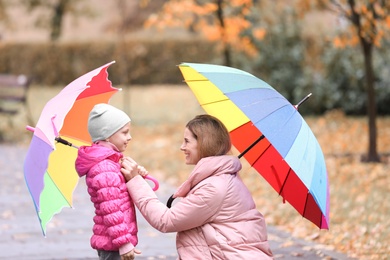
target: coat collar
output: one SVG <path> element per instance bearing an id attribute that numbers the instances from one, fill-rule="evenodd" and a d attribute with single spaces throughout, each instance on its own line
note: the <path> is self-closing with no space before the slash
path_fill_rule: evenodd
<path id="1" fill-rule="evenodd" d="M 214 156 L 202 158 L 196 165 L 189 177 L 177 190 L 174 194 L 172 198 L 181 197 L 185 197 L 192 188 L 205 179 L 211 176 L 219 175 L 224 174 L 235 174 L 240 171 L 242 167 L 240 162 L 238 158 L 234 156 L 228 155 L 224 155 L 220 156 Z"/>

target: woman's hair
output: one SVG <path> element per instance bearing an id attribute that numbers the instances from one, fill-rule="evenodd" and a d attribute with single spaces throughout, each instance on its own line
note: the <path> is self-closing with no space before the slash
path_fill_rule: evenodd
<path id="1" fill-rule="evenodd" d="M 198 143 L 199 156 L 202 158 L 212 156 L 224 155 L 228 153 L 231 149 L 231 142 L 229 132 L 225 126 L 220 120 L 215 117 L 205 114 L 207 115 L 199 115 L 187 123 L 186 127 L 191 131 Z"/>

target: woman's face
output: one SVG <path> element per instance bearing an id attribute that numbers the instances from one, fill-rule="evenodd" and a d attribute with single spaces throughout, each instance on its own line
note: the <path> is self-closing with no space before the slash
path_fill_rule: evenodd
<path id="1" fill-rule="evenodd" d="M 184 137 L 183 142 L 180 148 L 183 151 L 185 155 L 185 161 L 187 165 L 193 165 L 197 164 L 200 159 L 199 157 L 198 144 L 198 143 L 193 134 L 188 128 L 185 128 L 184 133 Z"/>
<path id="2" fill-rule="evenodd" d="M 110 142 L 115 145 L 120 152 L 124 152 L 126 149 L 128 144 L 132 137 L 131 138 L 130 131 L 130 123 L 128 123 L 110 137 L 108 138 L 109 142 Z"/>

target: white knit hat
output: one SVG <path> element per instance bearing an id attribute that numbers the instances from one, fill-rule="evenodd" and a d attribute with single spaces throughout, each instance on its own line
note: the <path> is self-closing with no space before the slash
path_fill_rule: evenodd
<path id="1" fill-rule="evenodd" d="M 125 112 L 107 104 L 103 103 L 102 104 L 98 104 L 94 106 L 89 115 L 88 124 L 88 131 L 92 139 L 92 142 L 94 142 L 107 139 L 132 120 L 130 118 Z"/>

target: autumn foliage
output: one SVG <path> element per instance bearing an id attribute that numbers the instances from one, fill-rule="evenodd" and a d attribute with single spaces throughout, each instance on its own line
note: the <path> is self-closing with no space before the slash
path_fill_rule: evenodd
<path id="1" fill-rule="evenodd" d="M 260 40 L 264 38 L 266 34 L 266 30 L 261 27 L 257 27 L 253 28 L 253 24 L 249 19 L 253 9 L 254 5 L 252 0 L 239 0 L 225 1 L 221 0 L 211 1 L 179 0 L 172 0 L 166 2 L 162 10 L 158 14 L 152 15 L 145 25 L 148 27 L 156 27 L 160 29 L 164 29 L 168 27 L 177 27 L 186 28 L 191 31 L 199 33 L 208 40 L 214 42 L 219 42 L 236 50 L 252 55 L 257 54 L 257 51 L 250 37 L 242 35 L 244 31 L 253 30 L 252 36 Z"/>

